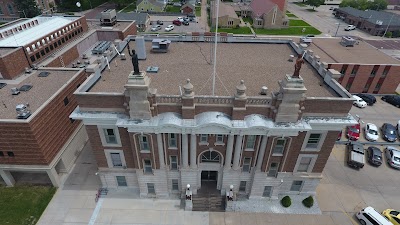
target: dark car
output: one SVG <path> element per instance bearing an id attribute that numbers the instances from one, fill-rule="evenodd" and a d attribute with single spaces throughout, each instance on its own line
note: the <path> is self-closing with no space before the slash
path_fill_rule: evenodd
<path id="1" fill-rule="evenodd" d="M 384 123 L 382 126 L 382 135 L 384 140 L 391 142 L 395 142 L 397 139 L 397 134 L 395 126 L 392 126 L 394 125 L 388 123 Z"/>
<path id="2" fill-rule="evenodd" d="M 157 20 L 157 24 L 159 25 L 163 25 L 163 21 Z"/>
<path id="3" fill-rule="evenodd" d="M 174 25 L 181 26 L 181 25 L 183 23 L 178 20 L 173 20 L 173 22 L 172 22 Z"/>
<path id="4" fill-rule="evenodd" d="M 372 146 L 371 146 L 367 148 L 367 158 L 368 162 L 372 164 L 372 165 L 379 166 L 382 164 L 382 153 L 380 149 L 376 147 Z"/>
<path id="5" fill-rule="evenodd" d="M 181 23 L 184 24 L 182 25 L 189 26 L 189 22 L 187 21 L 185 21 Z"/>
<path id="6" fill-rule="evenodd" d="M 400 106 L 400 96 L 388 95 L 384 95 L 386 96 L 382 96 L 381 99 L 386 102 L 399 108 Z"/>
<path id="7" fill-rule="evenodd" d="M 367 104 L 371 106 L 375 103 L 376 103 L 376 98 L 372 95 L 370 94 L 360 93 L 355 95 L 363 99 Z"/>

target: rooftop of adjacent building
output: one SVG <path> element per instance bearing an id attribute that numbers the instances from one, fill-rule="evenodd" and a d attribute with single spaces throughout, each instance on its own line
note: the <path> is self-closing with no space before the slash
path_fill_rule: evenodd
<path id="1" fill-rule="evenodd" d="M 0 28 L 0 32 L 3 36 L 0 36 L 0 47 L 13 47 L 24 46 L 32 42 L 32 40 L 36 40 L 42 37 L 52 33 L 56 31 L 66 25 L 80 18 L 76 16 L 39 16 L 26 20 L 21 20 L 20 22 L 11 24 Z M 27 25 L 29 22 L 29 26 Z"/>
<path id="2" fill-rule="evenodd" d="M 251 96 L 258 96 L 262 86 L 267 86 L 269 91 L 279 91 L 278 81 L 284 79 L 285 74 L 294 74 L 294 62 L 288 62 L 289 57 L 296 54 L 290 45 L 284 44 L 231 43 L 219 43 L 217 49 L 218 49 L 216 70 L 217 74 L 215 84 L 217 96 L 232 96 L 235 92 L 240 80 L 244 80 L 247 88 L 246 95 Z M 158 94 L 175 95 L 180 95 L 180 86 L 184 85 L 189 77 L 194 87 L 195 95 L 211 95 L 212 91 L 213 57 L 213 51 L 214 43 L 192 42 L 174 42 L 170 44 L 169 53 L 150 53 L 151 43 L 146 41 L 146 49 L 147 59 L 139 61 L 140 70 L 145 71 L 148 66 L 159 67 L 158 73 L 146 73 L 151 79 L 150 88 L 156 88 Z M 126 47 L 123 51 L 127 57 L 126 62 L 117 58 L 110 62 L 111 70 L 105 69 L 102 73 L 102 78 L 91 88 L 90 92 L 107 92 L 122 93 L 128 78 L 128 74 L 133 70 L 132 64 Z M 307 91 L 307 96 L 318 97 L 329 97 L 338 96 L 330 88 L 324 85 L 321 76 L 306 62 L 301 69 L 300 74 L 304 80 Z M 131 49 L 135 49 L 135 42 L 130 42 Z"/>
<path id="3" fill-rule="evenodd" d="M 340 44 L 341 39 L 337 38 L 314 38 L 312 43 L 307 49 L 314 50 L 314 55 L 320 56 L 322 62 L 333 63 L 360 64 L 400 64 L 400 61 L 395 59 L 384 53 L 375 48 L 366 42 L 360 41 L 353 47 L 345 47 Z"/>
<path id="4" fill-rule="evenodd" d="M 0 89 L 0 94 L 1 98 L 0 105 L 0 119 L 16 119 L 17 114 L 15 107 L 19 104 L 29 104 L 29 108 L 32 114 L 36 111 L 65 85 L 67 85 L 72 78 L 79 73 L 79 69 L 68 69 L 62 68 L 54 69 L 54 68 L 47 70 L 35 70 L 30 74 L 25 74 L 14 80 L 0 80 L 0 83 L 4 83 L 8 84 Z M 11 88 L 19 88 L 24 85 L 32 85 L 32 88 L 26 92 L 22 91 L 17 95 L 12 95 Z M 47 77 L 37 77 L 43 71 L 51 72 Z"/>

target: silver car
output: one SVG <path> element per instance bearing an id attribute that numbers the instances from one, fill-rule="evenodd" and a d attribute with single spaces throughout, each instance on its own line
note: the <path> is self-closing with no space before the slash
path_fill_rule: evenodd
<path id="1" fill-rule="evenodd" d="M 385 149 L 385 153 L 388 164 L 394 168 L 399 169 L 400 169 L 400 150 L 392 146 L 387 146 Z"/>

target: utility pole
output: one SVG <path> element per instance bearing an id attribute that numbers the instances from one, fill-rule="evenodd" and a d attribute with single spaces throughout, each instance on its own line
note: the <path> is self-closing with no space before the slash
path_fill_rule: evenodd
<path id="1" fill-rule="evenodd" d="M 335 37 L 336 37 L 340 26 L 340 23 L 335 23 L 338 25 L 335 33 Z"/>
<path id="2" fill-rule="evenodd" d="M 386 34 L 388 29 L 395 14 L 393 14 L 388 24 L 382 37 L 385 37 Z"/>

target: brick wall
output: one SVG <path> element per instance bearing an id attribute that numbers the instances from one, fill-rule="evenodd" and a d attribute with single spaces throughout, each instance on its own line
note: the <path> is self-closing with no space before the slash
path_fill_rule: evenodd
<path id="1" fill-rule="evenodd" d="M 348 114 L 352 106 L 352 101 L 335 100 L 323 99 L 306 99 L 304 103 L 305 111 L 304 109 L 303 113 L 318 113 L 337 114 Z"/>
<path id="2" fill-rule="evenodd" d="M 136 24 L 137 23 L 133 22 L 132 23 L 128 25 L 128 27 L 124 29 L 120 34 L 119 32 L 120 39 L 123 40 L 129 35 L 136 35 L 137 33 L 137 29 Z"/>
<path id="3" fill-rule="evenodd" d="M 101 139 L 98 130 L 97 126 L 93 125 L 85 125 L 86 129 L 89 139 L 90 144 L 97 163 L 98 168 L 103 167 L 108 167 L 107 160 L 104 152 L 104 148 L 102 145 Z"/>
<path id="4" fill-rule="evenodd" d="M 94 95 L 88 94 L 79 94 L 75 95 L 79 106 L 81 107 L 92 108 L 119 108 L 124 109 L 123 105 L 125 101 L 124 95 L 123 94 L 119 95 L 109 95 L 111 96 L 100 95 L 92 94 Z"/>
<path id="5" fill-rule="evenodd" d="M 20 47 L 13 50 L 8 54 L 0 57 L 0 72 L 2 75 L 4 79 L 12 79 L 25 71 L 25 67 L 30 67 L 30 66 L 26 58 L 24 51 L 22 47 Z"/>
<path id="6" fill-rule="evenodd" d="M 64 63 L 65 66 L 69 65 L 71 63 L 76 59 L 80 56 L 79 55 L 78 50 L 76 46 L 74 46 L 62 54 L 62 59 Z M 47 65 L 45 66 L 50 67 L 63 67 L 61 63 L 60 57 L 57 57 Z"/>

